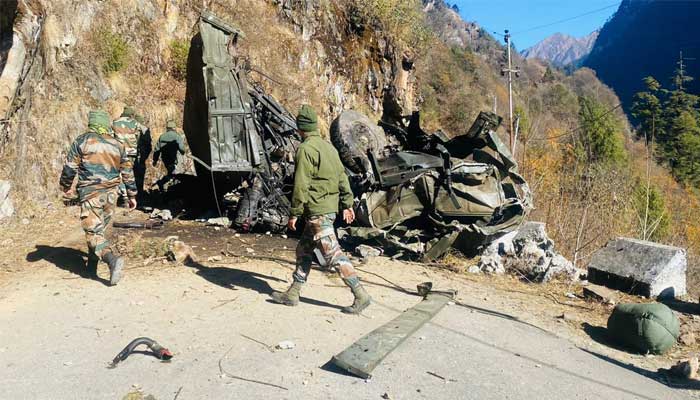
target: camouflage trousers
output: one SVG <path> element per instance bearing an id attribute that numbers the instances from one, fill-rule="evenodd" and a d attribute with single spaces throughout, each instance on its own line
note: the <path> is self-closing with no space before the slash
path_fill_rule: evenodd
<path id="1" fill-rule="evenodd" d="M 109 242 L 106 240 L 105 232 L 110 222 L 115 210 L 118 196 L 118 192 L 115 188 L 109 190 L 103 191 L 88 200 L 81 202 L 81 214 L 80 212 L 81 225 L 85 233 L 90 255 L 94 255 L 101 258 L 103 254 L 110 252 Z"/>
<path id="2" fill-rule="evenodd" d="M 315 216 L 307 218 L 305 227 L 296 250 L 296 269 L 293 275 L 295 281 L 304 283 L 307 279 L 313 262 L 314 252 L 317 249 L 329 267 L 337 270 L 344 280 L 357 281 L 357 276 L 352 264 L 347 256 L 343 253 L 338 241 L 334 228 L 335 214 L 325 214 L 327 215 Z"/>

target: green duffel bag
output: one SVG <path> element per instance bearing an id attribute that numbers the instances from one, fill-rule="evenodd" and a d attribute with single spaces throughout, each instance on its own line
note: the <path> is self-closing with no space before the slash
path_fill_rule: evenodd
<path id="1" fill-rule="evenodd" d="M 679 320 L 667 306 L 659 303 L 651 303 L 649 304 L 620 304 L 615 307 L 607 323 L 609 333 L 614 339 L 627 346 L 635 349 L 644 354 L 648 353 L 661 354 L 671 348 L 678 338 L 680 329 Z"/>

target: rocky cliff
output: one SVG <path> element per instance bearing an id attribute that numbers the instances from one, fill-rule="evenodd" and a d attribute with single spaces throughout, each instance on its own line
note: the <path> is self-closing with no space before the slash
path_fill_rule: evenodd
<path id="1" fill-rule="evenodd" d="M 317 0 L 236 1 L 116 0 L 33 0 L 16 3 L 4 2 L 0 10 L 8 26 L 13 26 L 12 34 L 1 42 L 7 44 L 2 59 L 5 65 L 0 80 L 0 117 L 5 117 L 0 128 L 0 180 L 14 180 L 13 196 L 22 210 L 34 215 L 57 198 L 57 179 L 67 146 L 85 127 L 87 110 L 103 107 L 116 118 L 124 105 L 132 105 L 145 116 L 154 134 L 162 132 L 167 117 L 181 121 L 185 92 L 185 81 L 172 71 L 178 57 L 178 44 L 189 44 L 202 5 L 247 34 L 239 51 L 247 55 L 257 72 L 252 75 L 292 111 L 302 103 L 311 103 L 319 110 L 326 124 L 343 108 L 356 108 L 376 117 L 407 114 L 415 107 L 415 82 L 411 50 L 395 42 L 389 34 L 352 23 L 363 19 L 353 2 L 339 4 Z"/>

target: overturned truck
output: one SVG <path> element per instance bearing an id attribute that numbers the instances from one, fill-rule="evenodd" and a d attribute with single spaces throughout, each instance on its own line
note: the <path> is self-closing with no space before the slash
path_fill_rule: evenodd
<path id="1" fill-rule="evenodd" d="M 420 113 L 398 119 L 397 123 L 374 123 L 367 116 L 352 110 L 341 112 L 331 125 L 330 139 L 338 151 L 351 181 L 358 218 L 352 226 L 339 229 L 339 236 L 347 243 L 380 245 L 387 254 L 427 260 L 436 259 L 453 247 L 468 252 L 497 236 L 518 228 L 531 208 L 531 196 L 526 181 L 518 174 L 516 163 L 495 132 L 502 119 L 493 113 L 482 112 L 465 133 L 450 137 L 441 132 L 427 133 L 420 127 Z M 235 53 L 235 44 L 244 34 L 210 14 L 202 13 L 199 24 L 199 33 L 193 38 L 188 66 L 188 91 L 185 109 L 184 127 L 197 167 L 198 176 L 210 180 L 233 215 L 234 227 L 240 230 L 284 231 L 288 217 L 294 170 L 293 158 L 300 141 L 292 115 L 257 84 L 252 84 L 248 76 L 251 67 Z"/>

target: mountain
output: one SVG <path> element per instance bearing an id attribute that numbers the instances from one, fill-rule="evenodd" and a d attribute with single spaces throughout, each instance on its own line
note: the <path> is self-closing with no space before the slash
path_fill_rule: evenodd
<path id="1" fill-rule="evenodd" d="M 693 77 L 700 77 L 700 40 L 696 39 L 700 31 L 700 26 L 697 22 L 700 18 L 700 2 L 693 1 L 631 0 L 623 0 L 614 16 L 603 26 L 593 48 L 583 64 L 596 71 L 597 75 L 603 82 L 612 87 L 621 99 L 626 110 L 630 107 L 635 93 L 644 89 L 642 79 L 647 76 L 653 76 L 665 87 L 672 87 L 672 77 L 677 69 L 681 50 L 685 61 L 685 75 Z M 700 90 L 699 80 L 688 84 L 689 91 L 697 94 Z"/>
<path id="2" fill-rule="evenodd" d="M 546 38 L 535 45 L 523 51 L 522 54 L 525 58 L 535 58 L 549 61 L 556 66 L 563 66 L 578 62 L 589 54 L 598 36 L 599 31 L 595 31 L 585 37 L 576 38 L 566 34 L 560 33 L 556 33 Z"/>

